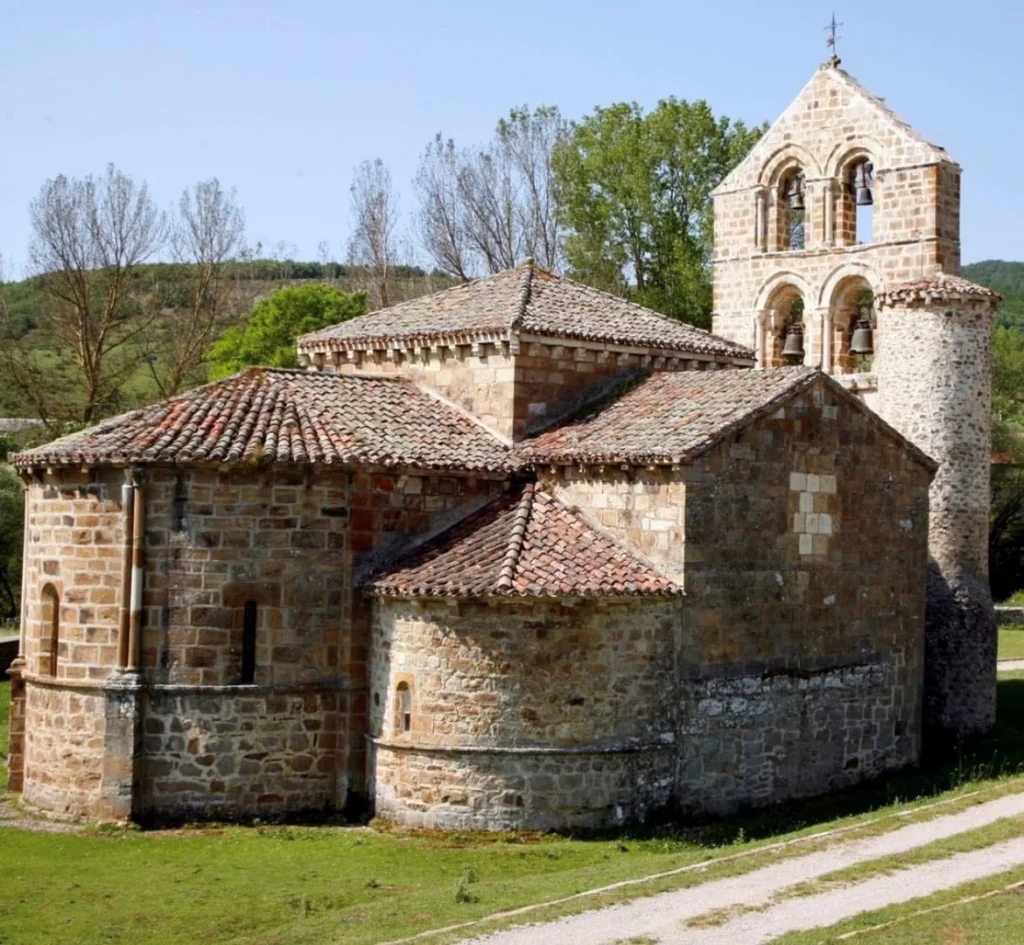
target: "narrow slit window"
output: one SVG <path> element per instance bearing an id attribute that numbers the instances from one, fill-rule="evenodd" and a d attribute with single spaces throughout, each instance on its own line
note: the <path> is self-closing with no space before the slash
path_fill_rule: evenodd
<path id="1" fill-rule="evenodd" d="M 403 682 L 398 685 L 396 693 L 396 707 L 397 711 L 396 728 L 396 732 L 402 734 L 411 732 L 411 714 L 412 706 L 411 691 L 408 684 Z"/>
<path id="2" fill-rule="evenodd" d="M 250 600 L 245 603 L 244 607 L 243 622 L 241 684 L 246 685 L 252 685 L 255 681 L 256 660 L 257 602 Z"/>
<path id="3" fill-rule="evenodd" d="M 48 673 L 52 677 L 56 677 L 58 669 L 58 658 L 60 638 L 60 608 L 59 597 L 55 589 L 48 585 L 44 590 L 42 595 L 43 611 L 43 620 L 44 644 L 49 657 Z"/>

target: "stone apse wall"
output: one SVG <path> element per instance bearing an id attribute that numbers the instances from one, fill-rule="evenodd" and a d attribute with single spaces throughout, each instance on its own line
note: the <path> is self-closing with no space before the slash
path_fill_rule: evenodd
<path id="1" fill-rule="evenodd" d="M 380 598 L 374 628 L 371 711 L 373 794 L 377 814 L 410 825 L 452 829 L 538 829 L 601 826 L 636 818 L 668 805 L 672 796 L 672 741 L 674 729 L 673 636 L 678 623 L 679 599 L 575 600 L 403 600 Z M 403 734 L 395 693 L 401 683 L 411 688 L 411 730 Z"/>
<path id="2" fill-rule="evenodd" d="M 447 828 L 609 825 L 669 806 L 691 813 L 714 814 L 829 791 L 916 761 L 920 754 L 930 467 L 851 397 L 824 381 L 680 469 L 562 470 L 549 479 L 564 501 L 577 503 L 580 513 L 680 576 L 687 596 L 674 602 L 634 599 L 624 602 L 380 601 L 373 647 L 371 730 L 375 735 L 373 792 L 379 814 L 404 823 Z M 412 725 L 407 736 L 398 732 L 397 686 L 412 690 Z"/>
<path id="3" fill-rule="evenodd" d="M 126 692 L 117 664 L 117 632 L 121 589 L 122 469 L 54 470 L 28 488 L 30 551 L 26 564 L 26 653 L 23 793 L 27 803 L 58 813 L 107 818 L 149 814 L 238 816 L 270 811 L 343 806 L 349 794 L 365 791 L 366 688 L 370 624 L 368 605 L 355 590 L 357 575 L 413 536 L 440 529 L 504 488 L 502 480 L 362 470 L 316 472 L 302 469 L 233 470 L 149 468 L 143 478 L 147 516 L 141 692 Z M 253 685 L 241 685 L 242 622 L 248 600 L 256 604 L 256 665 Z M 49 672 L 54 609 L 48 602 L 51 588 L 59 601 L 56 676 Z"/>

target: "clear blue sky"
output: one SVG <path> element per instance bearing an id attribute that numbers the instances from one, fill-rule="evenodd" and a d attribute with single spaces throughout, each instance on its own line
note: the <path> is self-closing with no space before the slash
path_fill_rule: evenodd
<path id="1" fill-rule="evenodd" d="M 403 210 L 413 210 L 412 180 L 420 153 L 437 130 L 466 146 L 487 139 L 497 119 L 515 104 L 556 104 L 572 119 L 599 105 L 631 99 L 650 107 L 661 97 L 707 98 L 715 112 L 750 122 L 775 119 L 827 55 L 823 27 L 832 13 L 832 3 L 760 0 L 589 2 L 376 2 L 182 0 L 151 2 L 45 0 L 39 4 L 0 1 L 0 245 L 9 278 L 23 276 L 29 235 L 27 206 L 47 176 L 100 172 L 109 161 L 148 183 L 159 204 L 168 207 L 186 185 L 210 175 L 235 188 L 246 211 L 248 241 L 292 246 L 299 258 L 316 258 L 317 244 L 326 239 L 340 258 L 347 233 L 351 169 L 363 158 L 382 157 L 403 194 Z M 1024 129 L 1020 116 L 1024 97 L 1024 4 L 1010 0 L 891 2 L 839 6 L 843 66 L 931 140 L 946 147 L 963 167 L 963 261 L 989 258 L 1024 259 Z"/>

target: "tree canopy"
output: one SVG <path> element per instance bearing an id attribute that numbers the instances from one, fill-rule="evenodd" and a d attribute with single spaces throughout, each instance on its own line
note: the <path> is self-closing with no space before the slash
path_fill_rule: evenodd
<path id="1" fill-rule="evenodd" d="M 646 115 L 636 103 L 599 108 L 576 125 L 556 149 L 554 166 L 561 197 L 563 221 L 568 230 L 563 248 L 570 275 L 598 288 L 623 294 L 650 308 L 701 326 L 709 327 L 712 299 L 710 266 L 713 236 L 711 191 L 749 151 L 767 126 L 747 129 L 743 123 L 715 117 L 706 102 L 667 98 Z"/>
<path id="2" fill-rule="evenodd" d="M 240 325 L 229 328 L 210 348 L 211 378 L 216 379 L 236 372 L 247 366 L 297 367 L 296 340 L 300 335 L 343 322 L 366 312 L 365 294 L 359 293 L 346 294 L 322 282 L 286 287 L 255 303 Z"/>
<path id="3" fill-rule="evenodd" d="M 19 479 L 9 467 L 0 465 L 0 622 L 12 618 L 18 613 L 18 595 L 20 579 L 23 533 L 23 491 Z"/>

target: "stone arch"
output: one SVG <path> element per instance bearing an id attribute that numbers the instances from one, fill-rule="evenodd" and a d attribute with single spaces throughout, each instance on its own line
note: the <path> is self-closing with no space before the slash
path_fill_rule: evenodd
<path id="1" fill-rule="evenodd" d="M 795 142 L 788 142 L 768 156 L 762 165 L 758 180 L 759 185 L 767 187 L 774 187 L 781 179 L 784 174 L 796 167 L 801 167 L 810 178 L 818 178 L 822 176 L 821 165 L 813 153 Z"/>
<path id="2" fill-rule="evenodd" d="M 844 246 L 873 242 L 874 220 L 874 205 L 868 208 L 858 208 L 852 188 L 852 177 L 857 166 L 865 162 L 870 163 L 876 171 L 885 161 L 880 145 L 873 138 L 863 137 L 853 142 L 843 142 L 835 147 L 826 162 L 826 174 L 832 181 L 832 190 L 835 207 L 833 215 L 833 237 L 837 245 Z M 876 178 L 872 189 L 876 205 L 879 192 Z"/>
<path id="3" fill-rule="evenodd" d="M 825 323 L 823 327 L 823 368 L 834 375 L 856 373 L 870 369 L 870 360 L 857 359 L 849 350 L 852 334 L 857 322 L 863 315 L 863 302 L 866 292 L 876 298 L 884 289 L 884 283 L 877 273 L 868 266 L 861 264 L 846 264 L 833 271 L 825 281 L 819 299 L 819 305 L 825 314 Z M 875 349 L 878 344 L 877 325 L 872 318 Z"/>
<path id="4" fill-rule="evenodd" d="M 805 248 L 807 235 L 813 225 L 812 194 L 807 182 L 820 177 L 820 165 L 814 154 L 800 145 L 790 142 L 771 154 L 762 166 L 759 178 L 757 217 L 767 223 L 764 244 L 770 251 L 798 251 Z M 795 184 L 804 198 L 804 210 L 791 210 L 787 198 L 787 191 Z"/>
<path id="5" fill-rule="evenodd" d="M 758 364 L 763 367 L 782 366 L 785 362 L 781 352 L 789 324 L 794 317 L 798 317 L 804 332 L 805 352 L 810 350 L 809 307 L 813 302 L 814 295 L 805 279 L 793 272 L 783 272 L 775 275 L 764 284 L 758 294 L 756 313 L 757 324 L 755 334 Z M 794 316 L 796 303 L 799 299 L 803 311 Z"/>
<path id="6" fill-rule="evenodd" d="M 824 165 L 823 176 L 833 178 L 840 178 L 844 168 L 857 159 L 867 157 L 874 163 L 876 168 L 881 168 L 887 166 L 887 158 L 879 141 L 870 136 L 860 136 L 852 141 L 844 141 L 835 145 L 827 157 Z"/>

